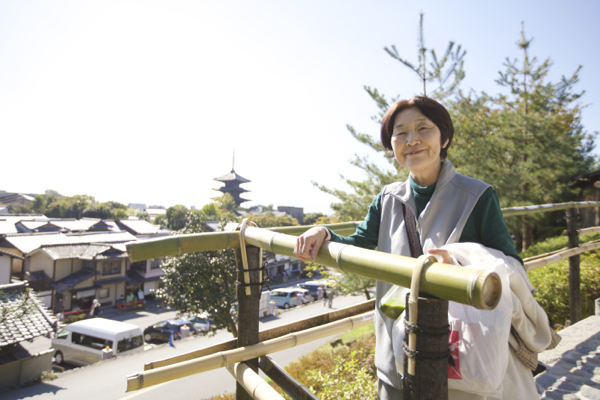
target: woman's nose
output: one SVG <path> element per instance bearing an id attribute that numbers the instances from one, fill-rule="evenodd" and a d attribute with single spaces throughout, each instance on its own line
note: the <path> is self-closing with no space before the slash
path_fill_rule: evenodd
<path id="1" fill-rule="evenodd" d="M 408 145 L 412 145 L 417 144 L 419 139 L 417 133 L 414 131 L 413 130 L 409 130 L 407 134 L 407 143 Z"/>

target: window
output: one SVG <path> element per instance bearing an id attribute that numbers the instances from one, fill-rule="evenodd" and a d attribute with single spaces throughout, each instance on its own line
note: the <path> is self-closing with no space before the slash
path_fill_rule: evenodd
<path id="1" fill-rule="evenodd" d="M 112 341 L 96 337 L 73 332 L 72 337 L 72 343 L 91 348 L 101 350 L 108 346 L 108 347 L 113 348 L 113 343 Z"/>
<path id="2" fill-rule="evenodd" d="M 135 349 L 144 345 L 144 342 L 142 336 L 136 336 L 136 337 L 124 339 L 119 341 L 117 344 L 117 353 L 119 353 Z"/>
<path id="3" fill-rule="evenodd" d="M 59 331 L 56 336 L 56 339 L 66 339 L 68 337 L 69 331 L 65 329 L 64 329 L 60 331 Z"/>
<path id="4" fill-rule="evenodd" d="M 82 260 L 82 269 L 89 270 L 95 270 L 95 264 L 93 260 Z"/>
<path id="5" fill-rule="evenodd" d="M 163 258 L 153 258 L 150 263 L 150 267 L 151 269 L 155 269 L 160 268 L 160 264 L 161 264 Z"/>
<path id="6" fill-rule="evenodd" d="M 99 298 L 108 298 L 110 294 L 110 289 L 108 288 L 104 289 L 100 289 L 99 292 Z"/>
<path id="7" fill-rule="evenodd" d="M 121 274 L 121 260 L 113 260 L 111 261 L 104 261 L 102 264 L 102 275 L 106 275 Z"/>

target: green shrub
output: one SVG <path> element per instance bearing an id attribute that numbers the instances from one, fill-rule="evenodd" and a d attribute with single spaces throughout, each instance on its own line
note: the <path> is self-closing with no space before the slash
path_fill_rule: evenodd
<path id="1" fill-rule="evenodd" d="M 377 398 L 377 378 L 374 363 L 375 335 L 369 335 L 365 337 L 360 337 L 350 346 L 342 345 L 332 348 L 327 344 L 288 364 L 285 369 L 294 379 L 321 399 L 366 399 Z M 224 394 L 205 400 L 235 400 L 235 394 Z M 275 385 L 271 384 L 286 400 L 291 398 Z M 350 337 L 356 336 L 354 332 Z M 371 324 L 369 331 L 373 329 Z"/>
<path id="2" fill-rule="evenodd" d="M 537 292 L 534 296 L 545 311 L 556 328 L 560 328 L 570 316 L 569 305 L 569 269 L 568 260 L 564 260 L 527 272 L 533 286 Z M 580 257 L 580 268 L 582 316 L 584 318 L 595 314 L 595 307 L 594 300 L 600 297 L 600 250 L 583 253 Z"/>
<path id="3" fill-rule="evenodd" d="M 357 351 L 353 350 L 348 358 L 337 353 L 334 358 L 334 369 L 328 373 L 324 373 L 320 370 L 316 370 L 308 371 L 308 379 L 311 383 L 310 390 L 323 400 L 352 399 L 372 399 L 377 398 L 377 379 L 373 376 L 373 372 L 370 366 L 365 366 L 363 358 L 357 358 Z"/>
<path id="4" fill-rule="evenodd" d="M 65 318 L 64 318 L 63 322 L 66 324 L 68 324 L 79 321 L 84 319 L 88 317 L 87 313 L 82 313 L 75 315 L 71 315 Z"/>
<path id="5" fill-rule="evenodd" d="M 526 251 L 521 253 L 520 256 L 524 259 L 530 257 L 547 253 L 564 248 L 568 247 L 568 240 L 567 236 L 561 236 L 552 237 L 536 243 L 528 248 Z M 591 241 L 600 239 L 600 232 L 595 234 L 587 235 L 580 236 L 580 243 L 585 243 Z"/>

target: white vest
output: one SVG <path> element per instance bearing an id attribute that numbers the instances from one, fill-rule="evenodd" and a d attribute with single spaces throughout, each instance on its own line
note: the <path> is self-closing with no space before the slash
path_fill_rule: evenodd
<path id="1" fill-rule="evenodd" d="M 466 223 L 481 195 L 490 185 L 479 180 L 456 173 L 451 163 L 447 159 L 443 164 L 435 189 L 431 199 L 417 220 L 417 227 L 424 253 L 431 248 L 437 248 L 446 244 L 458 242 Z M 386 185 L 382 191 L 381 206 L 381 217 L 378 241 L 378 251 L 411 257 L 401 205 L 403 203 L 417 216 L 417 210 L 409 180 Z M 377 340 L 376 347 L 375 364 L 378 370 L 378 377 L 388 384 L 400 389 L 402 387 L 400 377 L 396 369 L 392 343 L 392 329 L 393 321 L 379 312 L 379 304 L 382 297 L 392 285 L 378 280 L 376 290 L 376 303 L 375 326 Z"/>

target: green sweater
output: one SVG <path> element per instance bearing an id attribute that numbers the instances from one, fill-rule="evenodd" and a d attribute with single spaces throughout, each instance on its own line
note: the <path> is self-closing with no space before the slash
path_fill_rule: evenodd
<path id="1" fill-rule="evenodd" d="M 513 257 L 523 263 L 515 249 L 513 241 L 509 233 L 502 215 L 497 194 L 493 187 L 489 187 L 481 196 L 466 223 L 460 238 L 459 242 L 472 242 L 479 243 L 487 247 L 502 251 L 505 255 Z M 381 193 L 376 196 L 371 204 L 365 220 L 357 227 L 356 232 L 348 237 L 341 236 L 330 231 L 331 235 L 331 241 L 357 246 L 362 248 L 373 249 L 377 247 L 381 214 Z M 419 186 L 410 176 L 410 183 L 417 208 L 417 214 L 420 215 L 432 197 L 436 184 L 425 187 Z"/>

